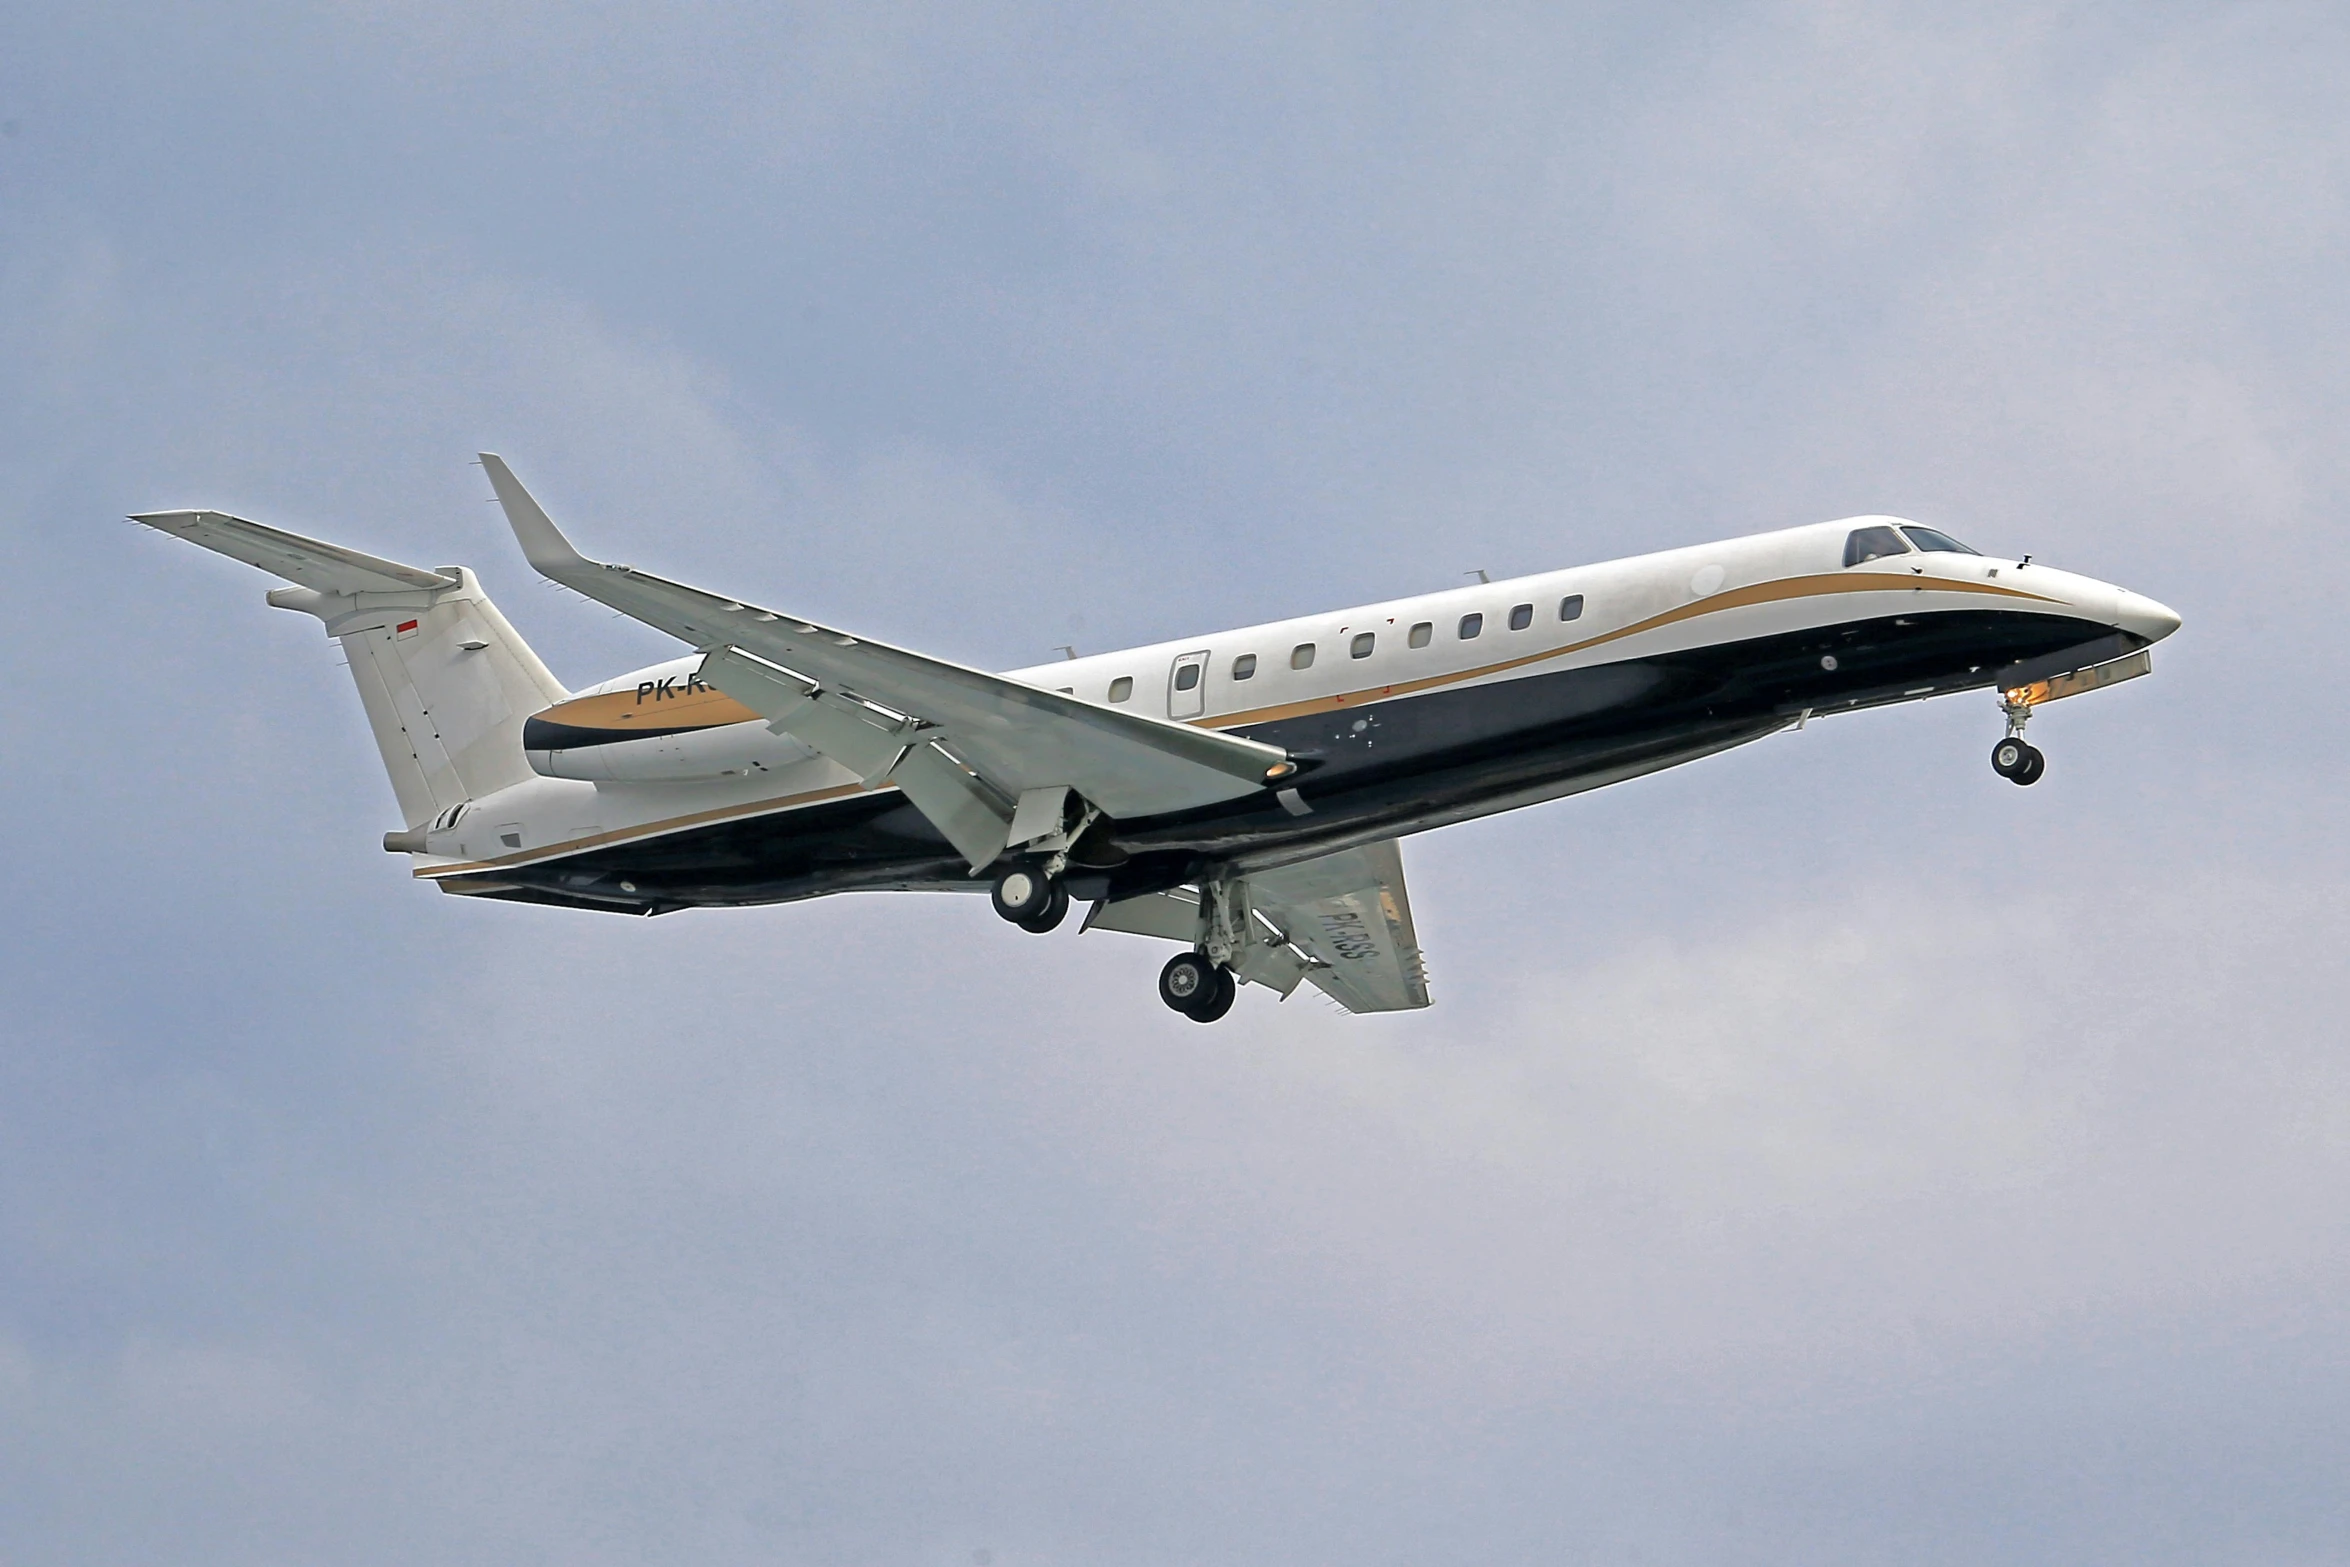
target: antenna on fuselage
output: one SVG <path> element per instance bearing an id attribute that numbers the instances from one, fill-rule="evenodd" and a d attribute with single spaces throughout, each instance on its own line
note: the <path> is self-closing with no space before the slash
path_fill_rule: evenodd
<path id="1" fill-rule="evenodd" d="M 1462 574 L 1467 575 L 1474 575 L 1478 580 L 1480 584 L 1490 584 L 1490 577 L 1484 568 L 1479 568 Z"/>

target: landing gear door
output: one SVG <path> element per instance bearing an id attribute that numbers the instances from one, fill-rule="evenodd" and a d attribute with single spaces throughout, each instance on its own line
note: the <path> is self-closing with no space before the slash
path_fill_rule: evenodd
<path id="1" fill-rule="evenodd" d="M 1210 654 L 1206 650 L 1183 654 L 1176 658 L 1171 670 L 1168 694 L 1168 713 L 1171 718 L 1180 719 L 1198 718 L 1204 714 L 1205 696 L 1205 670 Z"/>

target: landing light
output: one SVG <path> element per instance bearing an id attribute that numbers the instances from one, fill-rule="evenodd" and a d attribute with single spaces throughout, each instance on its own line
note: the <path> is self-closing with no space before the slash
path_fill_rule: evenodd
<path id="1" fill-rule="evenodd" d="M 1263 780 L 1265 784 L 1270 785 L 1282 782 L 1296 775 L 1300 770 L 1296 761 L 1284 760 L 1267 769 Z"/>

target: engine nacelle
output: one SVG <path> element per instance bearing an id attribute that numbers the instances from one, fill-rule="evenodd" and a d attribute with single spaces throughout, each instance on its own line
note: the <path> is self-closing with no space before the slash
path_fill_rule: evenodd
<path id="1" fill-rule="evenodd" d="M 529 765 L 542 776 L 587 781 L 641 782 L 702 781 L 775 771 L 810 760 L 817 753 L 789 736 L 772 733 L 753 711 L 699 679 L 699 655 L 633 672 L 545 710 L 525 722 L 522 738 Z"/>

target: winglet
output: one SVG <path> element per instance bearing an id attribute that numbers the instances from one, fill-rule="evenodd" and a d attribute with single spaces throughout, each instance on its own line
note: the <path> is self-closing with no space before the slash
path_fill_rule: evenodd
<path id="1" fill-rule="evenodd" d="M 571 544 L 498 455 L 486 452 L 478 454 L 516 538 L 530 564 L 543 574 L 559 582 L 593 566 Z"/>

